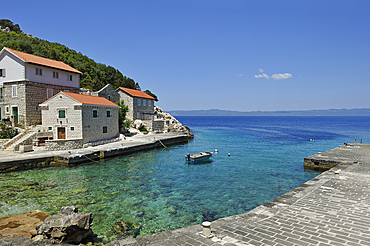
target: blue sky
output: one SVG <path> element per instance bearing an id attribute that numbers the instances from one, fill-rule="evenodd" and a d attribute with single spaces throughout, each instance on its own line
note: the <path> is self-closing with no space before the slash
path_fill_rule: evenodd
<path id="1" fill-rule="evenodd" d="M 168 111 L 173 110 L 218 109 L 243 111 L 308 110 L 313 109 L 370 108 L 369 94 L 370 90 L 369 76 L 370 60 L 370 0 L 321 0 L 317 1 L 285 0 L 227 0 L 195 0 L 69 1 L 12 1 L 7 3 L 1 17 L 19 24 L 22 30 L 39 38 L 65 45 L 101 63 L 113 66 L 140 84 L 142 90 L 149 89 L 159 97 L 157 105 Z"/>

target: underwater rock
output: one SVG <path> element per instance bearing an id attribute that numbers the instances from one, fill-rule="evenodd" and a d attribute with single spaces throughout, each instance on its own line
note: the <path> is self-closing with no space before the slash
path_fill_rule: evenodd
<path id="1" fill-rule="evenodd" d="M 25 186 L 36 186 L 40 184 L 38 182 L 34 182 L 30 181 L 31 182 L 28 182 L 22 185 Z"/>
<path id="2" fill-rule="evenodd" d="M 21 235 L 26 238 L 30 238 L 37 234 L 35 227 L 41 225 L 46 218 L 50 216 L 50 215 L 39 210 L 35 210 L 17 215 L 1 218 L 0 219 L 0 233 L 4 236 L 8 236 Z"/>
<path id="3" fill-rule="evenodd" d="M 78 244 L 85 239 L 91 236 L 93 233 L 91 229 L 92 223 L 91 212 L 82 214 L 78 213 L 78 209 L 73 206 L 71 207 L 62 207 L 61 214 L 51 216 L 45 219 L 44 223 L 36 227 L 37 233 L 39 235 L 43 235 L 43 237 L 53 243 L 69 243 Z"/>

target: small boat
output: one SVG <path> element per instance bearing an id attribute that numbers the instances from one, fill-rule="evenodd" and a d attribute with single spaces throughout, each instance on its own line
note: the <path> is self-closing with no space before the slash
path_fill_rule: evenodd
<path id="1" fill-rule="evenodd" d="M 191 162 L 202 161 L 208 160 L 212 155 L 212 152 L 199 152 L 201 153 L 189 154 L 185 155 L 186 160 Z"/>

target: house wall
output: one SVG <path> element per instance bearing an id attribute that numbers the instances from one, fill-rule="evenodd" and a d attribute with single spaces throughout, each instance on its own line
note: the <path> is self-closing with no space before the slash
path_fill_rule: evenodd
<path id="1" fill-rule="evenodd" d="M 133 121 L 137 119 L 141 119 L 148 120 L 152 117 L 149 115 L 154 113 L 154 100 L 145 98 L 133 97 L 132 96 L 121 89 L 117 91 L 120 97 L 120 100 L 124 100 L 124 104 L 128 106 L 129 110 L 129 111 L 126 116 L 127 120 Z M 138 100 L 140 100 L 140 106 L 138 106 Z M 144 105 L 143 100 L 147 101 L 146 102 L 144 107 Z M 150 101 L 150 107 L 148 103 L 148 102 Z M 145 118 L 143 118 L 143 115 L 145 115 Z M 140 113 L 140 115 L 137 114 Z"/>
<path id="2" fill-rule="evenodd" d="M 134 119 L 150 120 L 152 117 L 151 113 L 152 115 L 154 112 L 154 100 L 143 98 L 134 97 L 134 101 L 133 106 L 134 104 L 133 111 Z M 150 105 L 152 106 L 148 106 L 148 101 L 150 101 Z M 140 107 L 138 101 L 138 100 L 140 100 Z M 144 99 L 145 101 L 145 105 L 147 106 L 144 106 Z M 140 113 L 140 115 L 137 114 Z"/>
<path id="3" fill-rule="evenodd" d="M 2 106 L 1 104 L 2 112 L 1 116 L 4 118 L 10 117 L 12 114 L 11 106 L 18 106 L 19 122 L 23 122 L 24 126 L 30 125 L 34 125 L 41 124 L 41 118 L 42 120 L 41 111 L 39 105 L 48 99 L 47 96 L 47 89 L 51 90 L 53 95 L 57 94 L 59 91 L 68 90 L 71 92 L 79 92 L 79 88 L 70 87 L 66 87 L 55 85 L 41 83 L 37 83 L 24 81 L 18 82 L 8 82 L 4 83 L 3 88 L 3 96 L 4 98 Z M 12 97 L 12 88 L 15 84 L 17 87 L 17 97 Z M 8 106 L 10 110 L 7 114 L 5 109 Z"/>
<path id="4" fill-rule="evenodd" d="M 0 86 L 2 86 L 2 101 L 0 97 L 0 108 L 1 118 L 7 118 L 12 116 L 12 107 L 14 106 L 18 107 L 19 122 L 21 127 L 26 127 L 24 126 L 41 124 L 41 111 L 39 105 L 48 99 L 47 94 L 47 88 L 51 92 L 50 95 L 54 95 L 60 91 L 65 90 L 78 93 L 79 91 L 79 74 L 75 73 L 71 73 L 61 70 L 25 63 L 8 51 L 5 51 L 0 57 L 0 69 L 5 68 L 5 77 L 0 77 Z M 17 97 L 12 97 L 12 86 L 17 85 Z M 36 68 L 42 69 L 42 75 L 36 75 Z M 53 77 L 53 71 L 58 72 L 58 79 Z M 68 75 L 72 75 L 72 81 L 68 81 Z M 6 112 L 6 108 L 10 108 L 8 112 Z"/>
<path id="5" fill-rule="evenodd" d="M 134 105 L 133 98 L 133 97 L 127 93 L 120 89 L 117 92 L 119 96 L 120 100 L 119 98 L 120 102 L 122 100 L 124 101 L 124 105 L 128 106 L 129 111 L 128 111 L 126 115 L 126 119 L 131 121 L 131 123 L 134 119 L 134 114 L 133 107 L 134 109 L 133 103 Z"/>
<path id="6" fill-rule="evenodd" d="M 81 139 L 83 135 L 82 132 L 83 131 L 82 124 L 82 107 L 74 106 L 80 104 L 80 103 L 63 94 L 61 94 L 47 101 L 48 108 L 41 107 L 42 117 L 42 126 L 44 131 L 53 133 L 53 139 L 56 140 L 58 139 L 58 127 L 65 127 L 66 139 Z M 64 109 L 66 112 L 65 118 L 59 118 L 59 109 Z M 74 126 L 74 130 L 70 129 Z M 51 127 L 51 130 L 48 128 Z"/>
<path id="7" fill-rule="evenodd" d="M 101 106 L 97 107 L 91 106 L 85 106 L 82 108 L 83 136 L 83 143 L 93 142 L 108 139 L 115 138 L 119 135 L 118 120 L 118 108 L 107 107 Z M 93 118 L 93 110 L 97 110 L 97 118 Z M 103 127 L 107 125 L 107 133 L 103 133 Z M 110 110 L 110 117 L 107 117 L 107 111 Z"/>
<path id="8" fill-rule="evenodd" d="M 104 87 L 104 88 L 97 92 L 97 96 L 106 98 L 107 99 L 114 103 L 117 103 L 120 99 L 119 94 L 114 90 L 112 86 L 108 84 L 108 85 Z"/>
<path id="9" fill-rule="evenodd" d="M 25 79 L 27 80 L 36 82 L 69 87 L 79 88 L 79 74 L 74 73 L 52 68 L 30 64 L 26 64 L 25 69 Z M 36 75 L 36 68 L 42 69 L 42 75 Z M 53 76 L 53 72 L 58 72 L 58 78 L 54 78 Z M 69 75 L 72 75 L 72 81 L 69 81 Z"/>
<path id="10" fill-rule="evenodd" d="M 23 62 L 18 59 L 12 54 L 6 51 L 0 57 L 0 69 L 1 69 L 5 68 L 5 76 L 1 77 L 0 78 L 0 84 L 1 86 L 4 82 L 21 81 L 25 79 L 25 74 L 24 69 Z"/>

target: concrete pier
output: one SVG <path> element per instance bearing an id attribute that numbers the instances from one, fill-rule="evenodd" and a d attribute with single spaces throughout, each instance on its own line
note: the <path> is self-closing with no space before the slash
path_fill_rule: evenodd
<path id="1" fill-rule="evenodd" d="M 224 245 L 232 246 L 267 245 L 370 245 L 370 145 L 357 144 L 358 147 L 339 147 L 329 151 L 321 153 L 321 156 L 314 155 L 305 159 L 305 163 L 313 163 L 314 167 L 321 166 L 325 168 L 333 167 L 307 182 L 268 203 L 262 205 L 247 213 L 220 219 L 212 222 L 211 236 L 205 236 L 201 224 L 175 230 L 163 232 L 144 237 L 119 240 L 106 244 L 106 246 L 142 246 L 146 245 L 157 246 L 166 246 L 185 245 L 189 246 Z"/>
<path id="2" fill-rule="evenodd" d="M 29 169 L 37 167 L 45 167 L 61 165 L 75 165 L 79 163 L 95 161 L 105 158 L 109 158 L 117 156 L 130 154 L 135 152 L 148 150 L 156 148 L 163 148 L 175 144 L 187 143 L 188 139 L 187 135 L 180 133 L 165 133 L 161 134 L 136 135 L 132 137 L 128 137 L 124 140 L 120 141 L 88 148 L 57 151 L 38 151 L 22 153 L 0 151 L 0 172 L 7 172 L 19 170 Z"/>
<path id="3" fill-rule="evenodd" d="M 370 144 L 362 144 L 352 143 L 345 146 L 340 146 L 331 150 L 322 153 L 318 152 L 317 154 L 304 158 L 304 167 L 308 168 L 321 169 L 329 169 L 338 165 L 342 163 L 356 163 L 361 160 L 365 161 L 370 159 Z"/>

